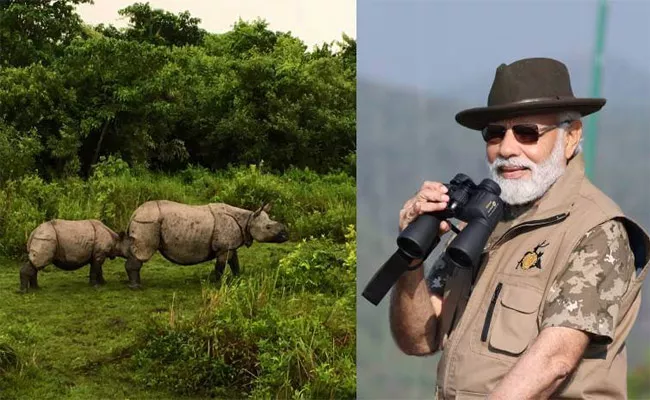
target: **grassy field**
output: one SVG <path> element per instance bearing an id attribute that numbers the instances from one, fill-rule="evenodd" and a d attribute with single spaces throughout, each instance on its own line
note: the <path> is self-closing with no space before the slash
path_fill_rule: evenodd
<path id="1" fill-rule="evenodd" d="M 208 263 L 187 267 L 171 264 L 158 255 L 143 267 L 143 291 L 128 290 L 122 261 L 116 260 L 108 262 L 105 268 L 106 285 L 96 290 L 87 284 L 87 269 L 68 273 L 49 266 L 40 276 L 41 291 L 24 295 L 16 294 L 18 263 L 4 259 L 0 268 L 0 291 L 5 294 L 0 320 L 0 330 L 3 334 L 2 341 L 9 344 L 19 357 L 19 365 L 6 371 L 0 382 L 2 399 L 117 399 L 206 398 L 214 387 L 199 387 L 200 396 L 178 390 L 165 390 L 144 383 L 151 377 L 135 354 L 147 347 L 143 342 L 155 322 L 171 331 L 185 321 L 193 322 L 203 312 L 206 299 L 212 300 L 243 283 L 248 283 L 250 288 L 262 288 L 259 293 L 247 290 L 253 298 L 263 295 L 281 296 L 281 290 L 272 293 L 261 286 L 271 276 L 277 276 L 278 262 L 296 246 L 295 242 L 280 245 L 258 244 L 241 252 L 242 275 L 236 279 L 227 272 L 222 282 L 213 285 L 206 280 L 213 264 Z M 350 343 L 338 357 L 354 367 L 354 308 L 342 316 L 347 325 L 339 325 L 338 329 L 347 331 Z M 162 386 L 184 386 L 191 392 L 190 385 L 178 377 L 168 376 Z M 298 315 L 310 312 L 310 304 L 298 304 Z M 242 395 L 227 388 L 219 395 L 227 397 Z M 354 369 L 346 371 L 352 373 L 350 390 L 354 393 Z M 235 308 L 245 308 L 247 304 L 243 302 Z M 330 311 L 335 311 L 334 304 L 329 304 Z M 287 286 L 279 284 L 278 288 L 286 290 Z M 243 299 L 235 294 L 234 301 Z M 280 351 L 270 356 L 282 356 Z M 260 374 L 272 375 L 272 370 Z M 233 326 L 242 323 L 234 320 Z M 310 357 L 318 356 L 316 350 Z"/>
<path id="2" fill-rule="evenodd" d="M 355 310 L 356 245 L 354 179 L 341 175 L 322 176 L 306 171 L 294 171 L 282 176 L 267 174 L 252 167 L 217 174 L 195 169 L 176 176 L 165 176 L 127 170 L 122 164 L 108 161 L 87 183 L 77 179 L 47 183 L 29 177 L 0 188 L 0 289 L 4 305 L 0 309 L 0 399 L 172 399 L 227 398 L 355 398 L 355 354 L 356 343 Z M 239 250 L 241 275 L 234 278 L 228 268 L 220 283 L 207 282 L 214 262 L 190 266 L 176 265 L 157 255 L 142 267 L 142 291 L 127 289 L 123 259 L 107 261 L 104 267 L 105 286 L 95 289 L 88 284 L 89 267 L 69 273 L 50 266 L 39 274 L 40 291 L 18 295 L 21 250 L 28 233 L 41 221 L 53 218 L 98 218 L 119 231 L 137 204 L 156 197 L 196 204 L 219 201 L 251 209 L 270 198 L 275 204 L 270 216 L 288 224 L 292 240 L 283 244 L 256 244 Z"/>
<path id="3" fill-rule="evenodd" d="M 143 399 L 179 398 L 178 394 L 142 387 L 135 375 L 131 359 L 134 353 L 134 345 L 152 318 L 168 320 L 189 318 L 197 313 L 202 302 L 202 293 L 228 283 L 210 284 L 206 279 L 212 267 L 211 263 L 187 267 L 177 266 L 156 255 L 142 270 L 144 290 L 134 291 L 127 288 L 123 262 L 119 260 L 108 261 L 104 269 L 107 284 L 97 290 L 89 286 L 87 280 L 88 268 L 68 273 L 49 266 L 40 276 L 41 291 L 24 295 L 16 294 L 18 263 L 4 259 L 0 268 L 0 291 L 4 293 L 0 321 L 0 331 L 4 333 L 4 340 L 12 344 L 24 364 L 18 369 L 10 371 L 1 382 L 2 398 L 31 399 L 88 399 L 92 398 Z M 255 280 L 259 266 L 270 264 L 295 244 L 273 245 L 257 244 L 246 251 L 241 251 L 242 279 Z M 232 278 L 229 272 L 223 278 Z"/>
<path id="4" fill-rule="evenodd" d="M 87 268 L 73 272 L 65 272 L 49 266 L 39 277 L 42 289 L 38 292 L 25 295 L 16 294 L 18 263 L 4 259 L 0 271 L 0 289 L 4 294 L 0 322 L 0 330 L 19 356 L 22 365 L 6 374 L 1 387 L 3 398 L 79 399 L 98 398 L 171 398 L 173 394 L 162 392 L 150 392 L 139 388 L 128 365 L 137 333 L 143 329 L 153 314 L 170 317 L 172 310 L 182 315 L 198 308 L 204 286 L 202 279 L 209 267 L 202 265 L 191 268 L 175 268 L 158 256 L 142 270 L 147 279 L 145 291 L 133 291 L 126 288 L 123 264 L 118 260 L 108 262 L 105 267 L 106 286 L 96 290 L 87 284 Z M 242 254 L 250 263 L 251 259 Z"/>

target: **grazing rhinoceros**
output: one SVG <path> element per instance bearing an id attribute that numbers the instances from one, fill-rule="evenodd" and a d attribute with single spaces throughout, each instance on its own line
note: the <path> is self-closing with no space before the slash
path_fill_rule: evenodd
<path id="1" fill-rule="evenodd" d="M 90 263 L 89 283 L 94 286 L 105 284 L 102 268 L 106 258 L 113 259 L 117 257 L 126 258 L 128 241 L 124 232 L 118 234 L 96 219 L 82 220 L 69 220 L 55 219 L 41 224 L 32 231 L 27 242 L 27 248 L 28 260 L 20 270 L 20 292 L 27 292 L 29 288 L 38 289 L 37 276 L 39 271 L 51 263 L 61 269 L 70 271 L 79 269 Z"/>
<path id="2" fill-rule="evenodd" d="M 237 249 L 244 245 L 250 247 L 254 240 L 260 242 L 282 243 L 288 240 L 288 233 L 284 224 L 271 220 L 268 215 L 271 206 L 267 203 L 254 212 L 222 203 L 212 203 L 204 205 L 190 205 L 164 200 L 145 202 L 133 212 L 128 227 L 129 253 L 125 265 L 130 288 L 140 288 L 140 270 L 143 264 L 149 260 L 157 250 L 169 261 L 181 265 L 196 265 L 216 258 L 213 279 L 219 281 L 228 263 L 234 276 L 239 275 L 239 265 Z"/>

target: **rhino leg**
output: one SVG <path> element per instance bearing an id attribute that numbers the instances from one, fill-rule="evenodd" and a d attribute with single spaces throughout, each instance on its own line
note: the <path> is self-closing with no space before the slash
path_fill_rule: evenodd
<path id="1" fill-rule="evenodd" d="M 20 271 L 20 288 L 19 292 L 24 293 L 28 292 L 29 289 L 37 290 L 39 289 L 37 281 L 38 270 L 34 266 L 31 262 L 27 261 L 23 266 Z"/>
<path id="2" fill-rule="evenodd" d="M 216 282 L 220 281 L 227 264 L 228 260 L 228 254 L 224 252 L 225 253 L 220 253 L 216 256 L 215 267 L 213 272 L 210 277 L 212 281 L 216 283 Z"/>
<path id="3" fill-rule="evenodd" d="M 231 270 L 234 276 L 239 276 L 240 272 L 240 268 L 237 250 L 232 250 L 229 261 L 228 262 Z"/>
<path id="4" fill-rule="evenodd" d="M 131 254 L 127 259 L 125 265 L 125 269 L 128 276 L 129 282 L 128 286 L 132 289 L 138 289 L 141 287 L 140 276 L 140 271 L 143 263 L 136 258 Z"/>
<path id="5" fill-rule="evenodd" d="M 103 276 L 103 268 L 104 259 L 93 259 L 91 262 L 89 277 L 89 284 L 95 287 L 106 284 L 106 282 Z"/>

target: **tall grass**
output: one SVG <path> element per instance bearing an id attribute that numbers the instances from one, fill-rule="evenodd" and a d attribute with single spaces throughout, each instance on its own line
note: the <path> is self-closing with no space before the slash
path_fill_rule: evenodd
<path id="1" fill-rule="evenodd" d="M 259 274 L 256 279 L 235 281 L 218 289 L 204 291 L 202 307 L 193 319 L 178 321 L 172 309 L 170 317 L 153 320 L 137 347 L 136 362 L 142 384 L 154 388 L 165 387 L 181 395 L 195 394 L 225 398 L 239 398 L 247 396 L 270 398 L 308 398 L 331 399 L 354 398 L 356 381 L 355 364 L 355 301 L 356 241 L 355 232 L 351 226 L 344 246 L 327 240 L 315 239 L 304 241 L 315 253 L 328 253 L 328 275 L 345 277 L 338 280 L 320 279 L 320 271 L 307 278 L 311 273 L 323 267 L 313 255 L 299 247 Z"/>
<path id="2" fill-rule="evenodd" d="M 344 173 L 321 176 L 309 170 L 292 170 L 281 176 L 268 174 L 257 166 L 233 168 L 219 173 L 213 173 L 201 168 L 189 168 L 178 175 L 171 176 L 152 173 L 145 170 L 132 170 L 120 159 L 110 158 L 104 160 L 95 167 L 93 174 L 86 182 L 76 177 L 54 182 L 46 182 L 36 175 L 28 175 L 17 181 L 8 181 L 0 191 L 0 256 L 21 257 L 29 233 L 40 223 L 53 218 L 72 219 L 99 219 L 116 231 L 124 230 L 133 211 L 139 205 L 148 200 L 164 199 L 191 204 L 204 204 L 210 202 L 225 202 L 231 205 L 255 210 L 264 202 L 272 202 L 271 217 L 288 225 L 292 240 L 324 235 L 339 243 L 344 242 L 345 226 L 355 223 L 355 179 Z"/>

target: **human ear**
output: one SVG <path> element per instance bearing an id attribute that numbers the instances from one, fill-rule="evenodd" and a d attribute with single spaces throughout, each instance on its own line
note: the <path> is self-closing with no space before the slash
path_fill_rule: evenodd
<path id="1" fill-rule="evenodd" d="M 582 136 L 582 123 L 580 120 L 576 120 L 571 122 L 571 123 L 567 129 L 564 141 L 565 147 L 565 158 L 568 160 L 573 156 L 575 151 L 579 144 Z"/>

